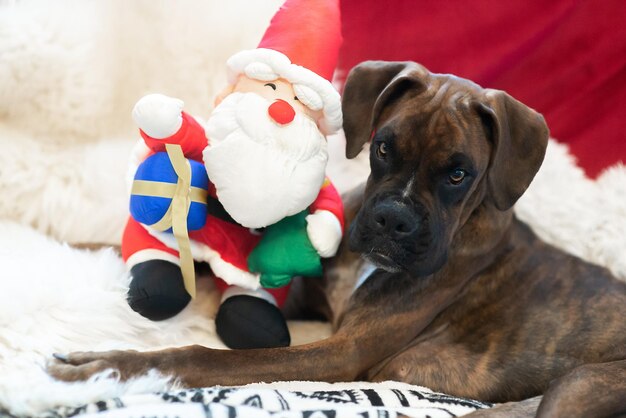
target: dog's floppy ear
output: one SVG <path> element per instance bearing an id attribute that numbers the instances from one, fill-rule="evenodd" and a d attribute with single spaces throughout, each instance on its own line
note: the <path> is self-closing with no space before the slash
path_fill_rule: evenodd
<path id="1" fill-rule="evenodd" d="M 528 187 L 542 164 L 548 142 L 549 134 L 548 128 L 542 115 L 513 98 L 503 91 L 486 89 L 484 97 L 477 105 L 478 110 L 492 142 L 493 150 L 487 180 L 490 194 L 496 207 L 500 210 L 506 210 L 512 207 Z"/>
<path id="2" fill-rule="evenodd" d="M 346 158 L 353 158 L 358 155 L 364 144 L 370 140 L 372 130 L 383 107 L 408 89 L 413 88 L 419 90 L 426 88 L 429 72 L 419 64 L 412 62 L 367 61 L 358 65 L 351 70 L 346 81 L 342 99 L 343 125 L 346 138 Z"/>

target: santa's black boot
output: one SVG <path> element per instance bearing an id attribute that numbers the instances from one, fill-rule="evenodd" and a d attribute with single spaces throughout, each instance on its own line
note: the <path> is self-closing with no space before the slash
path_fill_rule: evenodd
<path id="1" fill-rule="evenodd" d="M 156 321 L 168 319 L 179 313 L 192 299 L 185 289 L 182 275 L 179 265 L 163 260 L 150 260 L 133 266 L 130 271 L 131 279 L 127 299 L 131 308 L 146 318 Z"/>
<path id="2" fill-rule="evenodd" d="M 221 304 L 215 320 L 217 333 L 228 348 L 237 349 L 268 348 L 290 346 L 290 337 L 286 322 L 280 310 L 270 302 L 258 297 L 243 294 L 229 297 Z"/>

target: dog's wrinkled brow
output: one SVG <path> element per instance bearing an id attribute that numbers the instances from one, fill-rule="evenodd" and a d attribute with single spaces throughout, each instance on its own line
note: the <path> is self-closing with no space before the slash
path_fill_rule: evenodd
<path id="1" fill-rule="evenodd" d="M 431 166 L 429 171 L 433 174 L 438 174 L 443 173 L 459 168 L 464 170 L 471 174 L 475 174 L 475 167 L 471 159 L 466 154 L 459 152 L 453 152 L 449 157 L 444 160 L 439 164 Z"/>
<path id="2" fill-rule="evenodd" d="M 466 154 L 459 152 L 454 152 L 448 159 L 447 168 L 460 168 L 464 169 L 468 171 L 474 171 L 474 165 L 472 161 Z"/>

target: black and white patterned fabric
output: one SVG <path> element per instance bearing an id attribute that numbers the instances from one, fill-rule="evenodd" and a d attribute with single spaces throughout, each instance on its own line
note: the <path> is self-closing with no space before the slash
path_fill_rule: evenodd
<path id="1" fill-rule="evenodd" d="M 394 382 L 385 382 L 377 384 L 330 384 L 307 382 L 291 382 L 274 384 L 258 384 L 241 387 L 215 387 L 139 395 L 131 395 L 86 405 L 78 408 L 60 408 L 45 414 L 47 418 L 85 417 L 112 418 L 132 417 L 169 418 L 179 417 L 200 418 L 370 418 L 391 418 L 402 416 L 417 418 L 437 418 L 462 416 L 478 409 L 492 407 L 489 403 L 455 397 L 431 391 L 425 388 Z"/>

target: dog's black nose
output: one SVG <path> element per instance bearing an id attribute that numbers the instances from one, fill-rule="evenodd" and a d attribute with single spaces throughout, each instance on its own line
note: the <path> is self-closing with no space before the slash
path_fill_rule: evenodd
<path id="1" fill-rule="evenodd" d="M 398 239 L 405 238 L 413 234 L 419 228 L 419 221 L 415 214 L 404 204 L 397 202 L 391 202 L 378 204 L 373 212 L 373 228 L 379 232 L 387 235 L 394 239 Z"/>

